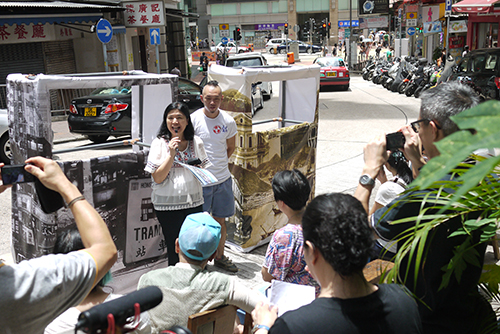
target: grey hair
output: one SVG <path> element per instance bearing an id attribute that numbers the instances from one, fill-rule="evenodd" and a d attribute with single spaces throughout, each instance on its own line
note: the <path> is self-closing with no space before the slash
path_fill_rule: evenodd
<path id="1" fill-rule="evenodd" d="M 435 87 L 425 91 L 421 96 L 421 104 L 420 115 L 422 119 L 428 119 L 435 120 L 441 128 L 445 136 L 447 136 L 457 131 L 458 127 L 449 117 L 456 115 L 465 110 L 469 109 L 478 105 L 480 101 L 478 95 L 469 86 L 456 82 L 450 82 L 444 83 Z"/>

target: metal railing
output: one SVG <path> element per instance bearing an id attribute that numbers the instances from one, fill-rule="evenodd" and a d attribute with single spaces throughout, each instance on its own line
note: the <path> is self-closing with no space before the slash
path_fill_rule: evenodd
<path id="1" fill-rule="evenodd" d="M 93 88 L 87 88 L 85 89 L 63 89 L 51 90 L 50 92 L 51 112 L 52 116 L 66 115 L 69 111 L 69 107 L 71 103 L 72 99 L 83 96 L 88 95 L 95 89 Z M 0 84 L 0 109 L 7 109 L 7 99 L 6 84 Z"/>

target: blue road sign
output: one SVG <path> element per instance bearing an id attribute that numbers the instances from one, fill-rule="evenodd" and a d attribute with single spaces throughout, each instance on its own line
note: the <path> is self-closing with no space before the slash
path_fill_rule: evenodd
<path id="1" fill-rule="evenodd" d="M 221 43 L 224 45 L 228 43 L 229 41 L 230 40 L 226 37 L 222 37 L 221 39 Z"/>
<path id="2" fill-rule="evenodd" d="M 411 27 L 407 28 L 407 34 L 410 36 L 414 35 L 416 32 L 416 28 L 414 27 Z"/>
<path id="3" fill-rule="evenodd" d="M 109 42 L 111 39 L 113 35 L 113 30 L 111 25 L 109 21 L 105 19 L 100 19 L 97 24 L 96 27 L 97 36 L 100 41 L 105 44 Z"/>
<path id="4" fill-rule="evenodd" d="M 153 45 L 159 45 L 160 43 L 160 29 L 158 28 L 151 28 L 149 29 L 150 39 L 150 44 Z"/>
<path id="5" fill-rule="evenodd" d="M 449 17 L 451 15 L 452 9 L 452 0 L 446 0 L 445 5 L 445 17 Z"/>

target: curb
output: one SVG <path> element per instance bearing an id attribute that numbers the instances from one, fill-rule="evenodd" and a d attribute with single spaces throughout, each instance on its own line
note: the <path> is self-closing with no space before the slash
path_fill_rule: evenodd
<path id="1" fill-rule="evenodd" d="M 56 140 L 53 141 L 53 144 L 61 144 L 71 142 L 78 141 L 82 141 L 87 139 L 86 137 L 82 136 L 80 137 L 68 138 L 64 138 Z"/>

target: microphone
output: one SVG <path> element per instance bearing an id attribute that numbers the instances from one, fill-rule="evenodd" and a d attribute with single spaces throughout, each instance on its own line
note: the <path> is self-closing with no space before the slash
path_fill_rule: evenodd
<path id="1" fill-rule="evenodd" d="M 86 311 L 80 313 L 75 329 L 84 331 L 86 333 L 93 333 L 99 330 L 106 330 L 108 327 L 108 314 L 112 314 L 114 318 L 116 326 L 122 326 L 126 324 L 128 318 L 134 316 L 135 314 L 134 304 L 139 303 L 141 312 L 151 309 L 160 304 L 163 299 L 162 291 L 157 286 L 149 286 L 126 295 L 117 299 L 97 305 Z"/>

